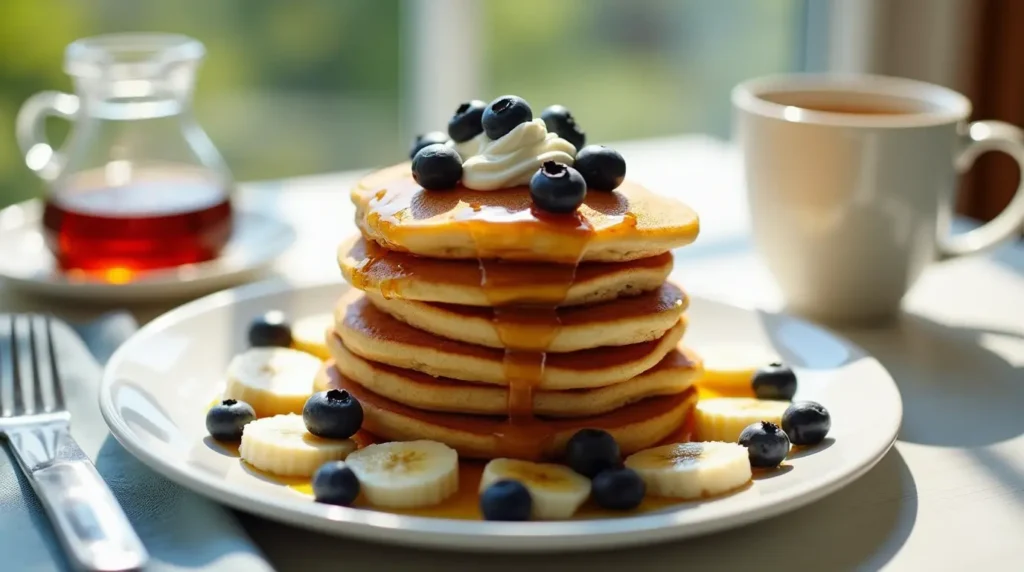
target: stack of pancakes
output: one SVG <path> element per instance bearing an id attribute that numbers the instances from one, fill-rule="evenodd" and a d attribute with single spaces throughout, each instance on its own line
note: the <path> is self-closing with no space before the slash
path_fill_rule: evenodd
<path id="1" fill-rule="evenodd" d="M 657 444 L 679 431 L 696 397 L 691 385 L 700 374 L 700 360 L 680 343 L 686 328 L 686 295 L 666 280 L 672 268 L 671 249 L 693 242 L 700 227 L 695 213 L 683 204 L 658 196 L 628 181 L 613 192 L 590 191 L 584 204 L 572 215 L 549 215 L 532 208 L 528 189 L 427 191 L 416 185 L 406 164 L 379 171 L 363 180 L 351 191 L 361 235 L 340 247 L 339 262 L 345 279 L 356 288 L 340 299 L 327 341 L 331 356 L 317 387 L 342 387 L 356 396 L 364 407 L 364 429 L 388 440 L 430 439 L 446 443 L 467 457 L 558 458 L 570 436 L 583 427 L 610 431 L 626 454 Z"/>

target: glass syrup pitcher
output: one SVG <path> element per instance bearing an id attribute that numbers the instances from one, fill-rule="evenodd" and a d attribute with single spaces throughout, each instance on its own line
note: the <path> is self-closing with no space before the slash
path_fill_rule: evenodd
<path id="1" fill-rule="evenodd" d="M 64 271 L 86 272 L 115 281 L 130 279 L 136 271 L 173 267 L 216 258 L 232 234 L 232 177 L 217 150 L 193 117 L 191 103 L 196 73 L 205 51 L 201 42 L 184 36 L 165 34 L 116 34 L 76 40 L 66 48 L 64 69 L 74 80 L 76 95 L 52 91 L 37 93 L 24 102 L 17 119 L 16 134 L 28 166 L 48 184 L 42 224 L 47 245 Z M 72 121 L 72 128 L 63 146 L 57 151 L 45 139 L 44 120 L 51 115 Z"/>

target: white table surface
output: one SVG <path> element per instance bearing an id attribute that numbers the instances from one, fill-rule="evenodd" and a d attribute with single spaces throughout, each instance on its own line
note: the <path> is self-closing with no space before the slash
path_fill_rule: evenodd
<path id="1" fill-rule="evenodd" d="M 598 554 L 516 556 L 466 555 L 403 549 L 325 537 L 242 514 L 243 524 L 279 570 L 474 570 L 501 571 L 586 569 L 590 572 L 633 570 L 872 570 L 881 568 L 905 570 L 1024 570 L 1019 546 L 1024 537 L 1024 247 L 1020 242 L 989 254 L 933 265 L 907 297 L 904 314 L 886 327 L 839 330 L 874 355 L 890 370 L 902 393 L 905 410 L 899 441 L 877 467 L 847 488 L 809 507 L 748 527 L 680 543 Z M 692 294 L 779 311 L 783 306 L 775 284 L 751 248 L 737 153 L 728 145 L 699 136 L 638 142 L 618 146 L 627 158 L 630 175 L 658 191 L 682 197 L 702 215 L 702 233 L 696 244 L 677 252 L 676 277 Z M 298 227 L 300 240 L 274 267 L 278 277 L 299 282 L 339 276 L 334 261 L 335 244 L 354 230 L 347 192 L 353 173 L 249 185 L 242 192 L 242 201 L 278 212 Z M 49 309 L 78 320 L 92 316 L 105 308 L 70 305 L 28 297 L 0 287 L 0 310 Z M 132 309 L 145 321 L 166 308 L 158 304 Z"/>

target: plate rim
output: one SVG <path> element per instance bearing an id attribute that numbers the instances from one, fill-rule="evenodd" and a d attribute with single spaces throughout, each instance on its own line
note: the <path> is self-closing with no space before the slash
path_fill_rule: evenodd
<path id="1" fill-rule="evenodd" d="M 857 350 L 877 365 L 890 381 L 898 415 L 889 421 L 885 446 L 871 457 L 859 460 L 851 471 L 837 476 L 810 491 L 797 488 L 779 493 L 771 503 L 730 511 L 701 522 L 679 522 L 678 515 L 684 511 L 671 509 L 621 518 L 571 521 L 512 523 L 462 520 L 392 514 L 361 509 L 326 505 L 312 502 L 299 503 L 277 496 L 257 497 L 225 485 L 223 480 L 161 458 L 133 440 L 132 431 L 116 412 L 111 389 L 116 381 L 114 374 L 138 338 L 142 339 L 180 319 L 256 298 L 327 288 L 349 288 L 347 284 L 339 280 L 282 283 L 271 279 L 217 292 L 189 302 L 164 313 L 141 328 L 113 354 L 104 369 L 98 397 L 101 413 L 115 439 L 135 457 L 155 472 L 211 500 L 246 512 L 308 529 L 380 543 L 471 552 L 576 552 L 591 549 L 636 546 L 692 537 L 738 527 L 788 512 L 812 503 L 846 486 L 875 466 L 891 449 L 897 438 L 903 414 L 902 397 L 890 373 L 874 356 L 844 337 L 827 328 L 787 314 L 778 314 L 824 332 Z M 698 295 L 693 298 L 749 312 L 759 310 Z"/>

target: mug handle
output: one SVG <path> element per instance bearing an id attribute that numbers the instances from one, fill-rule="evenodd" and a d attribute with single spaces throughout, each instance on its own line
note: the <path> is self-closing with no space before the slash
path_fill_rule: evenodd
<path id="1" fill-rule="evenodd" d="M 16 138 L 23 154 L 26 165 L 43 180 L 50 181 L 58 176 L 64 165 L 64 155 L 59 151 L 54 149 L 45 137 L 45 119 L 51 115 L 70 121 L 74 121 L 79 109 L 79 98 L 74 95 L 56 91 L 44 91 L 35 94 L 25 101 L 19 110 L 16 120 Z"/>
<path id="2" fill-rule="evenodd" d="M 956 167 L 960 174 L 969 170 L 978 156 L 987 151 L 1001 151 L 1011 156 L 1017 163 L 1023 177 L 1012 200 L 1002 212 L 990 221 L 978 228 L 961 234 L 939 237 L 939 253 L 942 258 L 950 258 L 983 251 L 996 246 L 1016 236 L 1024 227 L 1024 131 L 1014 125 L 1000 121 L 989 120 L 970 123 L 965 134 L 966 144 L 956 159 Z"/>

